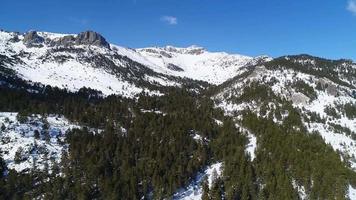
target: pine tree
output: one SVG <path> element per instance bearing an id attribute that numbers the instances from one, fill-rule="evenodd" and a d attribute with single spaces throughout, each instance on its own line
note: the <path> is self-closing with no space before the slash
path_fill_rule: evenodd
<path id="1" fill-rule="evenodd" d="M 208 180 L 209 179 L 205 176 L 202 182 L 202 189 L 203 191 L 202 196 L 202 200 L 210 200 L 210 194 L 209 194 L 210 192 Z"/>
<path id="2" fill-rule="evenodd" d="M 36 129 L 34 132 L 34 138 L 36 139 L 40 139 L 40 134 L 38 130 Z"/>
<path id="3" fill-rule="evenodd" d="M 15 153 L 15 155 L 14 160 L 16 164 L 18 164 L 23 161 L 23 152 L 24 154 L 23 150 L 24 151 L 22 147 L 19 147 Z"/>

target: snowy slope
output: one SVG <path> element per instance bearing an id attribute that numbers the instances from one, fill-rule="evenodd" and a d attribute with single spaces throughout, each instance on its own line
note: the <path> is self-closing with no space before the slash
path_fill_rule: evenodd
<path id="1" fill-rule="evenodd" d="M 255 58 L 236 54 L 230 54 L 223 52 L 207 52 L 203 47 L 192 46 L 185 48 L 181 48 L 169 46 L 164 47 L 155 47 L 139 49 L 138 50 L 144 57 L 156 66 L 155 69 L 160 72 L 176 76 L 186 77 L 198 80 L 206 81 L 213 84 L 220 84 L 229 79 L 239 74 L 243 73 L 242 67 L 253 62 Z"/>
<path id="2" fill-rule="evenodd" d="M 90 31 L 78 34 L 62 34 L 31 31 L 23 34 L 11 32 L 0 31 L 0 66 L 15 70 L 18 76 L 25 80 L 68 89 L 72 91 L 76 91 L 83 87 L 89 87 L 103 92 L 104 95 L 116 94 L 128 97 L 132 97 L 143 91 L 153 94 L 161 94 L 155 89 L 149 88 L 146 84 L 160 87 L 165 86 L 180 86 L 189 80 L 185 78 L 207 82 L 213 84 L 219 84 L 245 71 L 243 67 L 258 61 L 271 59 L 267 57 L 255 58 L 221 52 L 209 52 L 200 47 L 192 46 L 187 48 L 165 47 L 134 49 L 127 48 L 107 43 L 103 37 L 97 33 Z M 100 38 L 96 41 L 86 38 L 79 40 L 83 34 L 91 34 L 95 38 Z"/>
<path id="3" fill-rule="evenodd" d="M 346 105 L 352 105 L 354 112 L 356 109 L 356 87 L 355 64 L 348 61 L 333 61 L 316 58 L 309 58 L 305 59 L 305 56 L 295 56 L 292 58 L 286 57 L 277 62 L 272 61 L 251 66 L 246 73 L 236 77 L 220 86 L 218 91 L 212 98 L 215 102 L 216 106 L 223 109 L 227 115 L 232 116 L 236 120 L 237 126 L 247 134 L 249 140 L 249 144 L 245 150 L 254 158 L 254 152 L 258 145 L 258 139 L 244 128 L 239 126 L 238 123 L 243 117 L 242 113 L 247 110 L 254 112 L 258 117 L 268 118 L 272 116 L 273 121 L 278 124 L 282 124 L 284 119 L 289 115 L 288 111 L 281 102 L 287 102 L 300 113 L 302 122 L 308 133 L 316 133 L 320 134 L 326 143 L 331 145 L 335 151 L 340 152 L 341 159 L 352 169 L 356 172 L 356 116 L 351 116 L 346 114 Z M 249 88 L 256 84 L 262 86 L 271 92 L 268 97 L 258 98 L 259 94 L 247 94 L 248 98 L 242 98 L 245 94 L 245 88 Z M 303 185 L 299 185 L 293 180 L 292 185 L 298 193 L 301 199 L 308 199 L 307 192 Z M 355 199 L 355 189 L 349 186 L 349 199 Z M 277 109 L 280 114 L 278 118 L 276 114 Z"/>
<path id="4" fill-rule="evenodd" d="M 113 45 L 109 49 L 105 47 L 92 45 L 80 45 L 64 46 L 55 44 L 62 38 L 71 35 L 42 32 L 37 32 L 38 36 L 43 38 L 44 42 L 31 46 L 24 42 L 24 35 L 2 31 L 0 34 L 0 55 L 6 57 L 5 62 L 0 60 L 0 66 L 15 70 L 22 79 L 34 82 L 39 82 L 45 85 L 49 85 L 67 89 L 71 91 L 76 91 L 83 87 L 89 87 L 101 91 L 104 95 L 117 94 L 128 97 L 132 97 L 137 94 L 143 91 L 153 94 L 161 94 L 158 92 L 138 85 L 136 81 L 143 81 L 152 84 L 162 86 L 180 86 L 180 82 L 173 80 L 162 75 L 156 74 L 152 71 L 148 73 L 149 68 L 144 67 L 150 63 L 133 50 Z"/>
<path id="5" fill-rule="evenodd" d="M 32 116 L 25 122 L 19 122 L 17 119 L 17 113 L 0 112 L 0 125 L 1 129 L 0 140 L 0 152 L 6 163 L 9 169 L 14 169 L 17 171 L 24 171 L 35 168 L 38 169 L 44 169 L 45 165 L 49 167 L 53 166 L 54 162 L 60 162 L 62 151 L 66 150 L 67 146 L 64 142 L 66 131 L 75 128 L 79 128 L 79 126 L 71 123 L 66 119 L 62 117 L 53 115 L 47 117 L 43 117 L 39 115 Z M 44 124 L 48 122 L 48 130 L 44 130 Z M 18 154 L 20 159 L 16 162 L 15 155 Z M 37 130 L 39 134 L 39 137 L 35 137 L 35 133 Z M 48 138 L 46 138 L 44 131 L 48 131 Z"/>
<path id="6" fill-rule="evenodd" d="M 351 200 L 355 200 L 356 198 L 356 189 L 355 189 L 350 185 L 349 184 L 348 191 L 348 198 Z"/>
<path id="7" fill-rule="evenodd" d="M 275 96 L 276 95 L 280 98 L 289 101 L 293 107 L 299 110 L 303 117 L 302 119 L 306 128 L 310 132 L 317 132 L 324 138 L 325 142 L 330 144 L 334 149 L 342 152 L 344 159 L 349 161 L 353 169 L 356 170 L 356 143 L 354 139 L 356 132 L 356 118 L 347 117 L 343 108 L 347 103 L 356 106 L 356 96 L 353 95 L 355 85 L 342 84 L 337 80 L 332 81 L 328 78 L 294 69 L 281 66 L 274 68 L 259 65 L 244 76 L 239 77 L 226 87 L 221 88 L 220 92 L 213 98 L 219 107 L 225 110 L 226 114 L 237 117 L 235 119 L 241 119 L 240 113 L 247 109 L 251 110 L 261 117 L 268 117 L 269 113 L 277 108 L 283 106 L 277 101 L 272 101 L 268 102 L 267 112 L 261 116 L 262 102 L 264 100 L 252 99 L 242 102 L 236 103 L 235 99 L 243 95 L 244 88 L 249 87 L 253 82 L 269 87 Z M 275 115 L 273 120 L 277 123 L 282 123 L 283 119 L 288 116 L 288 112 L 282 114 L 279 120 Z M 312 63 L 314 66 L 316 61 L 310 60 L 307 62 L 302 59 L 298 62 L 305 63 Z M 326 111 L 330 108 L 336 112 L 334 117 L 331 113 Z M 351 84 L 355 83 L 356 77 L 347 80 Z M 316 116 L 319 120 L 315 120 L 312 116 Z M 337 72 L 341 68 L 335 68 Z M 309 89 L 303 91 L 304 87 Z M 341 79 L 343 75 L 338 75 Z"/>
<path id="8" fill-rule="evenodd" d="M 202 196 L 203 191 L 202 188 L 202 183 L 205 178 L 207 178 L 209 185 L 211 188 L 215 177 L 213 176 L 214 174 L 218 176 L 218 177 L 222 176 L 222 163 L 220 162 L 211 165 L 207 167 L 206 168 L 203 172 L 198 173 L 193 181 L 185 188 L 183 188 L 178 191 L 173 195 L 173 199 L 176 200 L 200 200 Z"/>

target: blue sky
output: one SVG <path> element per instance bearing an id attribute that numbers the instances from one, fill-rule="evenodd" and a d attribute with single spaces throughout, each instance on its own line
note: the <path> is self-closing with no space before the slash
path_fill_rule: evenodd
<path id="1" fill-rule="evenodd" d="M 264 54 L 276 57 L 281 55 L 305 53 L 328 58 L 350 58 L 356 60 L 356 0 L 235 0 L 94 0 L 37 0 L 33 1 L 23 0 L 1 0 L 0 7 L 0 29 L 23 32 L 31 29 L 55 32 L 70 33 L 76 33 L 90 29 L 101 33 L 111 43 L 135 48 L 139 47 L 172 45 L 177 46 L 188 46 L 193 44 L 202 46 L 212 51 L 223 51 L 254 56 Z"/>

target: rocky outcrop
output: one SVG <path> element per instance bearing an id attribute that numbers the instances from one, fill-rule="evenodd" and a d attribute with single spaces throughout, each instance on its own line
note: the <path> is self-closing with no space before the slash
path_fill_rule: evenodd
<path id="1" fill-rule="evenodd" d="M 293 103 L 298 105 L 300 104 L 304 106 L 306 106 L 310 100 L 311 99 L 302 93 L 294 93 L 293 95 L 292 93 L 291 99 Z"/>
<path id="2" fill-rule="evenodd" d="M 317 85 L 321 86 L 320 87 L 319 89 L 326 90 L 329 95 L 336 96 L 339 94 L 339 90 L 337 86 L 333 84 L 330 80 L 324 78 L 317 80 Z"/>
<path id="3" fill-rule="evenodd" d="M 44 43 L 44 38 L 38 35 L 36 31 L 31 31 L 27 32 L 24 36 L 23 42 L 26 46 L 31 47 L 38 47 L 42 46 L 43 41 Z"/>
<path id="4" fill-rule="evenodd" d="M 184 70 L 176 65 L 172 64 L 173 63 L 168 63 L 167 66 L 167 68 L 174 71 L 178 71 L 179 72 L 184 71 Z"/>
<path id="5" fill-rule="evenodd" d="M 192 46 L 185 48 L 179 48 L 171 46 L 167 46 L 162 49 L 166 51 L 168 52 L 175 53 L 186 54 L 197 55 L 201 54 L 205 52 L 205 50 L 204 48 L 193 45 L 194 46 Z"/>
<path id="6" fill-rule="evenodd" d="M 105 38 L 98 33 L 91 31 L 87 31 L 80 33 L 75 39 L 75 44 L 80 45 L 94 45 L 103 47 L 110 48 L 110 47 L 109 43 L 105 40 Z"/>
<path id="7" fill-rule="evenodd" d="M 63 46 L 67 46 L 72 45 L 75 43 L 75 37 L 71 35 L 67 35 L 67 36 L 62 37 L 58 39 L 55 43 L 55 45 Z"/>
<path id="8" fill-rule="evenodd" d="M 51 46 L 62 46 L 66 47 L 76 45 L 93 45 L 107 48 L 111 48 L 110 47 L 109 43 L 105 40 L 105 38 L 98 33 L 91 31 L 84 31 L 86 32 L 79 33 L 77 36 L 73 35 L 68 35 L 58 38 L 54 39 L 56 40 L 51 40 L 47 43 Z"/>
<path id="9" fill-rule="evenodd" d="M 17 34 L 16 34 L 8 41 L 15 43 L 20 41 L 20 40 Z"/>
<path id="10" fill-rule="evenodd" d="M 332 84 L 330 84 L 326 89 L 328 94 L 334 96 L 338 96 L 338 89 L 336 85 Z"/>

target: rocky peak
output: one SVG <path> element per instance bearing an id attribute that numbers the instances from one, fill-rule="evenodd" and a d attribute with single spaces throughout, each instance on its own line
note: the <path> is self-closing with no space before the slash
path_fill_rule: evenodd
<path id="1" fill-rule="evenodd" d="M 44 42 L 44 38 L 38 35 L 36 31 L 31 31 L 27 32 L 24 36 L 23 42 L 26 46 L 30 47 L 37 46 L 41 45 L 42 42 Z"/>
<path id="2" fill-rule="evenodd" d="M 204 53 L 206 50 L 205 48 L 194 45 L 191 45 L 193 46 L 188 46 L 190 47 L 186 48 L 186 53 L 190 54 L 197 55 Z"/>
<path id="3" fill-rule="evenodd" d="M 76 40 L 75 38 L 75 43 L 78 45 L 93 45 L 100 46 L 108 48 L 110 48 L 110 47 L 109 43 L 105 40 L 105 38 L 98 33 L 93 31 L 86 31 L 77 35 Z"/>
<path id="4" fill-rule="evenodd" d="M 205 49 L 202 47 L 197 46 L 193 45 L 194 46 L 190 46 L 186 48 L 182 48 L 170 46 L 167 46 L 163 48 L 165 51 L 174 53 L 187 54 L 197 55 L 201 54 L 205 52 Z"/>
<path id="5" fill-rule="evenodd" d="M 73 45 L 75 42 L 75 37 L 71 35 L 66 35 L 68 36 L 64 36 L 58 39 L 57 41 L 53 42 L 53 45 L 66 46 Z"/>

